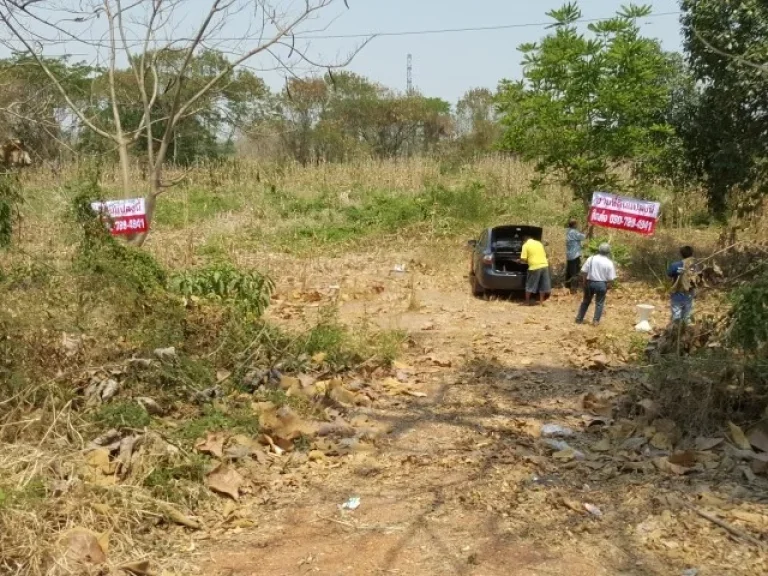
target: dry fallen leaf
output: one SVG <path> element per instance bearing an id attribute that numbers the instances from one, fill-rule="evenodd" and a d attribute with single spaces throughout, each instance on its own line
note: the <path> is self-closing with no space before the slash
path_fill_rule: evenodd
<path id="1" fill-rule="evenodd" d="M 575 459 L 576 455 L 575 451 L 571 447 L 563 450 L 555 452 L 551 455 L 554 459 L 567 462 Z"/>
<path id="2" fill-rule="evenodd" d="M 653 463 L 660 471 L 670 473 L 676 475 L 683 475 L 688 473 L 692 471 L 692 469 L 670 462 L 667 457 L 661 457 L 653 460 Z"/>
<path id="3" fill-rule="evenodd" d="M 677 452 L 673 454 L 668 457 L 668 461 L 672 464 L 684 467 L 685 468 L 693 468 L 696 463 L 696 456 L 695 452 L 688 450 L 685 451 Z"/>
<path id="4" fill-rule="evenodd" d="M 613 408 L 612 403 L 609 399 L 601 398 L 592 393 L 587 393 L 582 399 L 582 407 L 594 414 L 608 418 L 610 418 L 613 414 Z"/>
<path id="5" fill-rule="evenodd" d="M 728 422 L 731 438 L 737 447 L 743 450 L 747 450 L 751 451 L 752 447 L 749 441 L 741 428 L 732 422 Z"/>
<path id="6" fill-rule="evenodd" d="M 223 458 L 223 447 L 227 437 L 222 433 L 213 433 L 209 432 L 205 439 L 200 439 L 195 443 L 195 447 L 199 452 L 209 454 L 217 458 Z"/>
<path id="7" fill-rule="evenodd" d="M 662 432 L 657 432 L 649 441 L 650 445 L 660 450 L 672 450 L 673 446 L 671 441 L 668 435 Z"/>
<path id="8" fill-rule="evenodd" d="M 393 369 L 397 371 L 400 371 L 412 373 L 414 369 L 410 366 L 402 362 L 398 361 L 394 361 L 392 364 Z"/>
<path id="9" fill-rule="evenodd" d="M 738 509 L 733 509 L 728 512 L 728 515 L 738 520 L 761 527 L 768 526 L 768 516 Z"/>
<path id="10" fill-rule="evenodd" d="M 220 494 L 227 495 L 237 501 L 239 497 L 239 488 L 243 485 L 244 481 L 243 477 L 234 469 L 224 464 L 220 464 L 207 475 L 206 482 L 210 489 Z"/>
<path id="11" fill-rule="evenodd" d="M 724 442 L 724 438 L 715 438 L 697 437 L 695 440 L 695 446 L 696 450 L 701 451 L 706 451 L 711 450 Z"/>
<path id="12" fill-rule="evenodd" d="M 604 438 L 592 446 L 591 449 L 596 452 L 607 452 L 611 450 L 612 446 L 609 438 Z"/>
<path id="13" fill-rule="evenodd" d="M 651 419 L 658 415 L 659 409 L 658 405 L 653 400 L 649 399 L 645 399 L 637 403 L 644 409 L 644 413 L 647 418 Z"/>
<path id="14" fill-rule="evenodd" d="M 150 564 L 148 560 L 140 560 L 142 561 L 137 561 L 125 563 L 118 566 L 118 570 L 124 571 L 125 572 L 132 576 L 150 576 Z"/>
<path id="15" fill-rule="evenodd" d="M 577 501 L 573 500 L 564 497 L 560 500 L 564 506 L 569 509 L 580 514 L 584 514 L 585 512 L 582 504 Z"/>
<path id="16" fill-rule="evenodd" d="M 763 452 L 768 452 L 768 421 L 763 420 L 750 430 L 748 438 L 750 445 Z"/>
<path id="17" fill-rule="evenodd" d="M 329 396 L 334 400 L 342 404 L 348 405 L 354 405 L 358 396 L 355 393 L 348 390 L 341 385 L 338 385 L 331 388 L 329 392 Z"/>
<path id="18" fill-rule="evenodd" d="M 448 368 L 452 366 L 452 362 L 450 359 L 444 358 L 435 355 L 431 355 L 427 357 L 433 365 L 444 368 Z"/>
<path id="19" fill-rule="evenodd" d="M 99 540 L 99 536 L 90 530 L 80 527 L 68 531 L 63 537 L 61 541 L 64 548 L 64 562 L 76 565 L 99 565 L 105 563 L 107 560 L 106 554 Z"/>
<path id="20" fill-rule="evenodd" d="M 201 529 L 200 523 L 187 516 L 172 506 L 165 504 L 163 510 L 167 519 L 177 524 L 196 530 Z"/>
<path id="21" fill-rule="evenodd" d="M 116 467 L 116 463 L 110 460 L 110 451 L 105 448 L 99 448 L 88 453 L 86 460 L 89 466 L 106 475 L 115 473 Z"/>

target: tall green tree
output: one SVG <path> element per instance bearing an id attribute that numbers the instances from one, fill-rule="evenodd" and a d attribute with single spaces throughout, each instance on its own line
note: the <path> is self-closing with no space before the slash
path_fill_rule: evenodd
<path id="1" fill-rule="evenodd" d="M 456 129 L 463 148 L 477 152 L 489 151 L 497 141 L 500 133 L 493 92 L 486 88 L 474 88 L 467 91 L 457 104 L 456 109 Z"/>
<path id="2" fill-rule="evenodd" d="M 762 0 L 682 0 L 684 43 L 690 67 L 701 88 L 693 120 L 683 134 L 690 164 L 705 184 L 711 211 L 722 218 L 726 215 L 734 195 L 739 194 L 743 204 L 737 208 L 748 209 L 756 207 L 768 191 L 765 164 L 768 157 L 768 22 L 768 4 Z"/>
<path id="3" fill-rule="evenodd" d="M 674 131 L 663 119 L 670 97 L 668 82 L 671 72 L 671 63 L 658 41 L 641 35 L 637 19 L 649 15 L 650 7 L 629 5 L 618 12 L 614 18 L 590 24 L 587 33 L 582 33 L 576 25 L 582 14 L 576 3 L 570 3 L 547 14 L 554 20 L 553 31 L 539 42 L 522 45 L 524 77 L 521 81 L 502 81 L 497 98 L 504 133 L 500 147 L 536 161 L 540 175 L 553 176 L 572 189 L 575 197 L 587 204 L 594 190 L 617 190 L 623 186 L 616 169 L 627 162 L 642 165 L 658 161 Z"/>
<path id="4" fill-rule="evenodd" d="M 290 80 L 280 96 L 275 109 L 275 117 L 265 116 L 259 123 L 270 125 L 281 134 L 287 154 L 304 164 L 312 160 L 340 161 L 355 155 L 364 154 L 384 158 L 433 152 L 452 131 L 451 105 L 442 99 L 426 97 L 419 94 L 403 95 L 354 73 L 341 72 L 323 77 L 299 78 Z M 255 135 L 263 134 L 263 130 L 254 130 Z"/>

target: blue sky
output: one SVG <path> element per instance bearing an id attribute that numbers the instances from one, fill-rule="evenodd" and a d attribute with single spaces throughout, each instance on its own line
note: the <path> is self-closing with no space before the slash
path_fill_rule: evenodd
<path id="1" fill-rule="evenodd" d="M 533 24 L 512 29 L 377 37 L 359 52 L 348 68 L 394 89 L 405 90 L 407 54 L 412 54 L 414 85 L 425 95 L 442 97 L 454 104 L 467 89 L 474 87 L 495 88 L 500 78 L 520 78 L 520 56 L 516 49 L 521 43 L 535 41 L 546 34 L 547 11 L 561 6 L 565 0 L 349 0 L 349 10 L 338 0 L 314 21 L 304 24 L 304 30 L 324 29 L 314 35 L 350 35 L 380 32 L 395 32 Z M 680 29 L 678 16 L 673 14 L 645 19 L 642 24 L 645 34 L 660 39 L 665 49 L 680 50 Z M 312 55 L 323 62 L 341 59 L 355 49 L 361 40 L 348 38 L 318 39 L 312 39 L 308 47 Z M 183 0 L 177 29 L 187 33 L 200 19 L 210 0 Z M 579 4 L 585 19 L 609 17 L 626 2 L 614 0 L 581 0 Z M 51 56 L 69 52 L 76 53 L 77 59 L 93 61 L 93 50 L 81 44 L 65 43 L 46 45 L 44 54 Z M 252 21 L 247 11 L 228 21 L 216 34 L 226 37 L 238 37 Z M 675 12 L 679 9 L 677 0 L 648 0 L 656 14 Z M 260 73 L 274 89 L 282 86 L 285 74 L 277 72 Z M 104 18 L 80 34 L 97 37 L 104 34 Z M 249 61 L 255 68 L 271 68 L 275 63 L 262 60 Z M 300 5 L 304 0 L 280 0 L 281 5 Z M 300 75 L 308 69 L 298 69 Z"/>
<path id="2" fill-rule="evenodd" d="M 468 88 L 479 86 L 493 88 L 502 77 L 520 77 L 519 54 L 516 49 L 521 43 L 534 41 L 547 33 L 543 25 L 505 30 L 375 38 L 353 61 L 348 68 L 394 88 L 405 89 L 407 53 L 413 54 L 414 85 L 427 95 L 440 96 L 454 103 Z M 546 12 L 563 4 L 561 0 L 349 0 L 351 9 L 332 25 L 328 33 L 352 33 L 381 30 L 392 31 L 474 27 L 547 22 Z M 673 15 L 648 19 L 642 24 L 645 34 L 660 39 L 667 50 L 681 50 L 679 17 Z M 582 0 L 579 4 L 585 18 L 601 18 L 611 16 L 624 2 L 612 0 Z M 350 45 L 350 40 L 316 40 L 312 48 L 332 51 Z M 656 0 L 651 3 L 656 14 L 679 11 L 677 0 Z"/>

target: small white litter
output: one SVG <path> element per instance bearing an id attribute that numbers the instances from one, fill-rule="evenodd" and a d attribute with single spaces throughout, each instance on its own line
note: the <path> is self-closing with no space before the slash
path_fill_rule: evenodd
<path id="1" fill-rule="evenodd" d="M 547 438 L 567 437 L 571 437 L 575 436 L 575 432 L 571 429 L 567 427 L 555 424 L 550 424 L 542 425 L 540 433 L 542 437 Z"/>
<path id="2" fill-rule="evenodd" d="M 639 321 L 635 328 L 636 331 L 645 332 L 649 332 L 653 329 L 650 323 L 650 317 L 652 313 L 655 308 L 655 306 L 647 304 L 640 304 L 636 306 L 639 316 Z"/>
<path id="3" fill-rule="evenodd" d="M 350 497 L 344 504 L 340 505 L 340 508 L 346 510 L 355 510 L 360 507 L 361 501 L 359 497 Z"/>

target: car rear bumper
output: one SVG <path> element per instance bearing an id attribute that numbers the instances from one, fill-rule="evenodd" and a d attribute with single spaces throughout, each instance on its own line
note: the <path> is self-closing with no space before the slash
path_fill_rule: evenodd
<path id="1" fill-rule="evenodd" d="M 477 277 L 478 282 L 485 290 L 496 291 L 525 291 L 526 272 L 498 272 L 488 268 L 484 268 Z"/>

